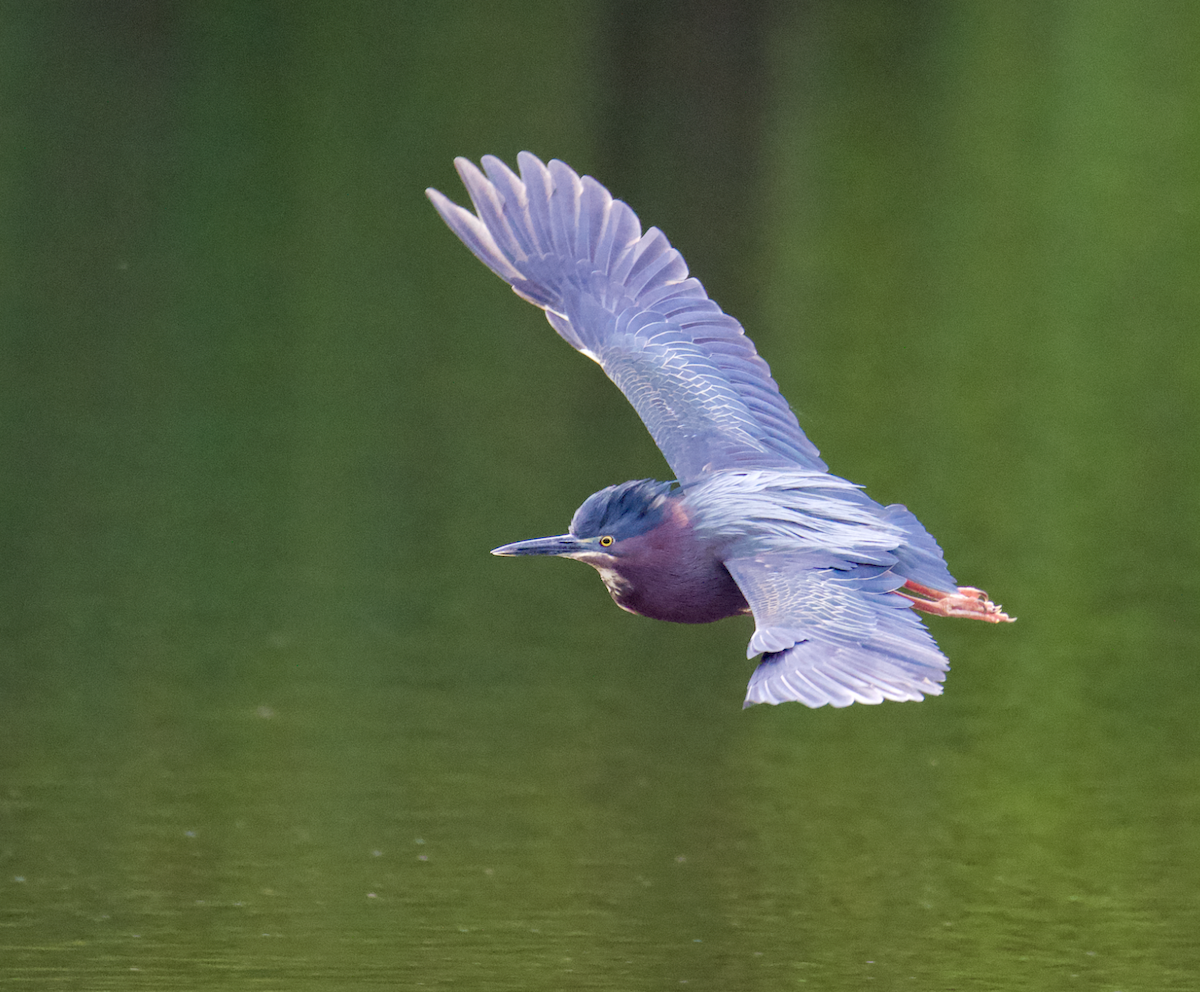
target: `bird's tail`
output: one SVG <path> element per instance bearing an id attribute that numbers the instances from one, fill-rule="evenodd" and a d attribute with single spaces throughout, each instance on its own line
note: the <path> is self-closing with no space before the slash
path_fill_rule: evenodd
<path id="1" fill-rule="evenodd" d="M 941 548 L 911 511 L 901 504 L 892 504 L 885 507 L 885 520 L 905 533 L 907 540 L 893 551 L 897 561 L 894 571 L 908 580 L 935 589 L 954 593 L 957 589 L 957 583 L 946 566 Z"/>

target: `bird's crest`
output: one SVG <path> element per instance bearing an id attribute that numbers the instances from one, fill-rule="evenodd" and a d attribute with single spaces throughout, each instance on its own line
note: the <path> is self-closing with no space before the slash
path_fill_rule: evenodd
<path id="1" fill-rule="evenodd" d="M 674 484 L 650 480 L 636 480 L 608 487 L 590 496 L 575 513 L 570 526 L 570 533 L 580 537 L 604 534 L 620 540 L 638 535 L 654 528 L 662 522 L 666 511 L 666 503 Z"/>

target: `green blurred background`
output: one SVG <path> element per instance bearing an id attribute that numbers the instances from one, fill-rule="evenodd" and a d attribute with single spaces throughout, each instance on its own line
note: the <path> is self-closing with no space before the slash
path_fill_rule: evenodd
<path id="1" fill-rule="evenodd" d="M 11 988 L 863 989 L 1194 989 L 1200 985 L 1200 609 L 1200 344 L 1200 11 L 1188 2 L 845 3 L 180 3 L 0 3 L 0 981 Z M 579 501 L 605 484 L 669 472 L 616 388 L 467 253 L 424 200 L 428 184 L 464 200 L 450 160 L 526 149 L 592 174 L 668 235 L 716 300 L 743 322 L 833 470 L 915 510 L 941 542 L 958 580 L 985 587 L 1021 621 L 1010 627 L 930 621 L 954 668 L 940 699 L 815 712 L 794 705 L 741 712 L 749 621 L 677 628 L 617 612 L 591 570 L 559 561 L 497 561 L 489 547 L 562 530 Z"/>

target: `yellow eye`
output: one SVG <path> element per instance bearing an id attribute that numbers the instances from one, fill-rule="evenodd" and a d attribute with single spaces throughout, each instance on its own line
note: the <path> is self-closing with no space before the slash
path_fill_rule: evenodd
<path id="1" fill-rule="evenodd" d="M 609 547 L 614 543 L 614 539 L 610 536 L 605 535 L 600 538 L 599 543 L 602 547 Z"/>

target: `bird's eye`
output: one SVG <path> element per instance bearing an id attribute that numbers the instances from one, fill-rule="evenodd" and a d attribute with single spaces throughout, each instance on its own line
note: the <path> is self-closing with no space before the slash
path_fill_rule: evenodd
<path id="1" fill-rule="evenodd" d="M 613 537 L 606 535 L 600 538 L 599 543 L 602 547 L 607 547 L 611 546 L 614 542 Z"/>

